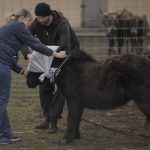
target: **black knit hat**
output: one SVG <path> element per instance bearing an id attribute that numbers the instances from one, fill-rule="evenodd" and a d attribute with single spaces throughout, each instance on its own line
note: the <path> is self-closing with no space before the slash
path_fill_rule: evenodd
<path id="1" fill-rule="evenodd" d="M 47 4 L 43 2 L 42 3 L 38 3 L 35 8 L 35 15 L 38 16 L 48 16 L 52 13 L 51 10 L 50 5 Z"/>

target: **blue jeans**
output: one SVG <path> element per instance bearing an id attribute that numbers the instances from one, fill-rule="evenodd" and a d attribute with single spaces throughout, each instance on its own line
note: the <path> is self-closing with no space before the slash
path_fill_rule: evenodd
<path id="1" fill-rule="evenodd" d="M 11 68 L 7 65 L 3 65 L 5 64 L 0 63 L 0 134 L 3 135 L 10 135 L 11 133 L 10 123 L 9 120 L 7 111 L 7 107 L 9 99 L 11 84 Z"/>

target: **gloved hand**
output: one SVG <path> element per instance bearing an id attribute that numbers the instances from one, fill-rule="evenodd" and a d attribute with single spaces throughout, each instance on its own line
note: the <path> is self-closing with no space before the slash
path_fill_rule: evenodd
<path id="1" fill-rule="evenodd" d="M 48 74 L 49 73 L 44 73 L 42 74 L 41 74 L 39 78 L 40 82 L 43 82 L 46 76 L 47 78 Z"/>

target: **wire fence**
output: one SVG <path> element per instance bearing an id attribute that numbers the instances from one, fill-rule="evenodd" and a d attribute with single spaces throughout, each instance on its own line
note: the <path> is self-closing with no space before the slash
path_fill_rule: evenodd
<path id="1" fill-rule="evenodd" d="M 148 37 L 149 27 L 149 23 L 146 15 L 141 16 L 134 14 L 126 9 L 127 8 L 125 8 L 120 11 L 117 11 L 109 13 L 104 13 L 100 8 L 99 13 L 99 15 L 101 19 L 101 22 L 103 26 L 103 30 L 105 31 L 108 42 L 108 55 L 110 55 L 116 53 L 119 55 L 122 54 L 122 49 L 125 48 L 127 53 L 143 54 L 143 53 L 147 48 L 147 44 L 146 46 L 145 41 L 149 39 Z"/>

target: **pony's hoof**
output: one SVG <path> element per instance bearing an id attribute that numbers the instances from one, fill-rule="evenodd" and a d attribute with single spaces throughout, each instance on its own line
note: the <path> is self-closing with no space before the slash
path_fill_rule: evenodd
<path id="1" fill-rule="evenodd" d="M 63 139 L 59 142 L 62 144 L 66 144 L 69 143 L 67 139 Z"/>

